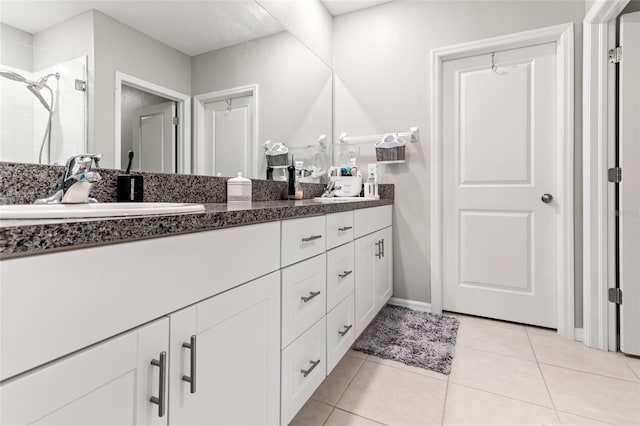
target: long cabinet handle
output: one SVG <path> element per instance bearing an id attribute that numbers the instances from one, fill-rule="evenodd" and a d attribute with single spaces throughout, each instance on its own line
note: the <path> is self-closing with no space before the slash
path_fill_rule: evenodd
<path id="1" fill-rule="evenodd" d="M 190 337 L 190 342 L 183 342 L 182 347 L 190 350 L 190 376 L 184 375 L 182 376 L 182 380 L 186 382 L 190 383 L 190 393 L 196 393 L 196 340 L 197 338 L 195 334 Z"/>
<path id="2" fill-rule="evenodd" d="M 381 252 L 381 248 L 382 240 L 377 240 L 379 241 L 375 242 L 376 250 L 377 248 L 375 256 L 379 259 L 381 259 L 382 255 Z"/>
<path id="3" fill-rule="evenodd" d="M 323 238 L 322 237 L 322 235 L 311 235 L 313 236 L 305 237 L 301 238 L 301 239 L 303 243 L 310 242 L 319 239 Z"/>
<path id="4" fill-rule="evenodd" d="M 338 230 L 338 231 L 343 232 L 350 230 L 354 227 L 351 226 L 347 226 L 343 227 L 339 227 Z"/>
<path id="5" fill-rule="evenodd" d="M 162 418 L 166 412 L 166 399 L 165 395 L 166 379 L 166 351 L 162 351 L 159 355 L 159 360 L 155 359 L 151 360 L 151 365 L 159 367 L 159 384 L 158 397 L 152 396 L 149 401 L 154 404 L 158 405 L 158 416 Z"/>
<path id="6" fill-rule="evenodd" d="M 340 274 L 338 274 L 339 278 L 343 279 L 344 278 L 350 275 L 354 271 L 350 270 L 348 271 L 344 271 L 344 273 Z"/>
<path id="7" fill-rule="evenodd" d="M 385 255 L 384 253 L 385 241 L 383 238 L 381 241 L 381 256 L 384 257 Z"/>
<path id="8" fill-rule="evenodd" d="M 301 299 L 305 304 L 322 293 L 319 291 L 316 292 L 310 292 L 310 295 L 305 297 L 306 296 L 302 296 Z"/>
<path id="9" fill-rule="evenodd" d="M 303 377 L 307 377 L 320 363 L 320 359 L 319 359 L 315 361 L 308 361 L 310 362 L 312 366 L 308 369 L 307 370 L 301 369 L 300 371 L 303 375 Z"/>
<path id="10" fill-rule="evenodd" d="M 339 331 L 338 334 L 343 337 L 346 335 L 353 326 L 354 325 L 347 325 L 349 326 L 344 326 L 344 330 L 343 331 Z"/>

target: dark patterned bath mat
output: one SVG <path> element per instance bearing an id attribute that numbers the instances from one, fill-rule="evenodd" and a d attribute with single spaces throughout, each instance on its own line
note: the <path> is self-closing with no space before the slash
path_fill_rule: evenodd
<path id="1" fill-rule="evenodd" d="M 386 305 L 374 320 L 362 334 L 353 346 L 354 350 L 386 359 L 393 360 L 412 366 L 428 369 L 448 375 L 451 370 L 451 366 L 455 351 L 456 338 L 459 325 L 458 319 L 448 316 L 412 310 L 408 308 L 391 305 Z"/>

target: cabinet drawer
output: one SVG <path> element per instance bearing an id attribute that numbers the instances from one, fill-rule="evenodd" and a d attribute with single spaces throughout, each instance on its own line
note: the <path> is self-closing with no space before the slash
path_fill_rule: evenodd
<path id="1" fill-rule="evenodd" d="M 355 239 L 384 228 L 392 225 L 392 205 L 386 206 L 354 210 L 354 219 Z"/>
<path id="2" fill-rule="evenodd" d="M 348 295 L 354 291 L 354 278 L 355 274 L 354 261 L 354 243 L 350 243 L 339 247 L 327 252 L 327 311 L 330 311 Z"/>
<path id="3" fill-rule="evenodd" d="M 326 238 L 325 219 L 324 215 L 316 217 L 288 220 L 282 222 L 281 261 L 281 266 L 284 267 L 319 254 L 325 251 L 325 242 Z"/>
<path id="4" fill-rule="evenodd" d="M 288 424 L 325 378 L 326 374 L 326 321 L 324 317 L 282 352 L 282 366 L 281 399 L 282 413 L 281 424 Z"/>
<path id="5" fill-rule="evenodd" d="M 329 214 L 326 217 L 326 230 L 327 240 L 326 245 L 327 250 L 352 241 L 354 233 L 353 230 L 354 223 L 353 225 L 354 216 L 353 211 L 339 213 Z"/>
<path id="6" fill-rule="evenodd" d="M 282 347 L 283 349 L 326 314 L 326 254 L 318 256 L 282 270 Z"/>
<path id="7" fill-rule="evenodd" d="M 349 349 L 355 340 L 354 305 L 354 294 L 352 293 L 335 308 L 327 314 L 327 376 L 331 372 Z"/>

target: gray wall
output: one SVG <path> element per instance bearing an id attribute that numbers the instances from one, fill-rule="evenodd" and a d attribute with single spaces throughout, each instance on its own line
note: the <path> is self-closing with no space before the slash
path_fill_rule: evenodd
<path id="1" fill-rule="evenodd" d="M 94 12 L 95 74 L 94 78 L 95 116 L 89 139 L 89 149 L 103 153 L 102 167 L 114 167 L 115 124 L 115 98 L 114 94 L 115 80 L 115 72 L 119 71 L 186 95 L 191 95 L 191 57 L 114 20 L 99 12 Z"/>
<path id="2" fill-rule="evenodd" d="M 0 64 L 9 66 L 31 72 L 33 71 L 33 35 L 0 22 Z"/>
<path id="3" fill-rule="evenodd" d="M 287 31 L 193 57 L 192 62 L 192 90 L 194 96 L 221 90 L 248 85 L 258 84 L 259 101 L 258 106 L 259 123 L 258 136 L 258 157 L 261 162 L 259 170 L 265 169 L 262 144 L 267 140 L 286 143 L 290 146 L 308 145 L 317 142 L 319 135 L 324 134 L 330 137 L 332 130 L 332 73 L 325 63 L 312 53 L 295 37 Z"/>
<path id="4" fill-rule="evenodd" d="M 128 162 L 128 151 L 133 149 L 133 132 L 134 126 L 133 113 L 138 109 L 142 107 L 155 105 L 170 101 L 160 96 L 140 90 L 131 86 L 123 85 L 121 93 L 121 161 L 122 167 L 125 167 Z"/>
<path id="5" fill-rule="evenodd" d="M 575 22 L 575 67 L 576 119 L 575 123 L 576 211 L 575 229 L 577 237 L 575 245 L 576 263 L 576 325 L 582 325 L 582 249 L 581 232 L 582 224 L 581 193 L 581 80 L 582 21 L 585 11 L 585 3 L 576 1 L 531 2 L 432 1 L 428 2 L 393 2 L 336 17 L 333 26 L 333 67 L 335 74 L 335 109 L 334 136 L 346 131 L 353 136 L 408 130 L 410 126 L 420 126 L 421 143 L 408 146 L 408 161 L 406 165 L 381 167 L 381 182 L 395 184 L 394 226 L 394 296 L 430 303 L 430 157 L 430 90 L 431 74 L 430 51 L 435 48 L 570 22 Z M 362 163 L 374 161 L 373 148 L 364 147 Z"/>

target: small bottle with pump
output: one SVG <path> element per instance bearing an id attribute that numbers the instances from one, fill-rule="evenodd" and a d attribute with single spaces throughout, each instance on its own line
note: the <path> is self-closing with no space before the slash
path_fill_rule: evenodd
<path id="1" fill-rule="evenodd" d="M 365 182 L 364 187 L 364 196 L 367 198 L 378 198 L 377 168 L 377 164 L 373 163 L 368 165 L 367 182 Z"/>

